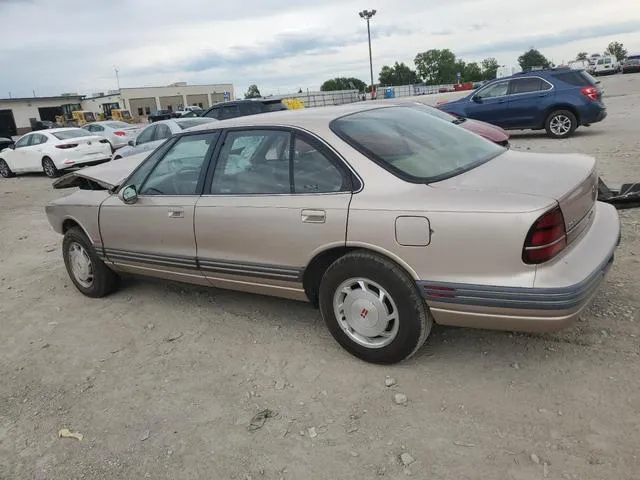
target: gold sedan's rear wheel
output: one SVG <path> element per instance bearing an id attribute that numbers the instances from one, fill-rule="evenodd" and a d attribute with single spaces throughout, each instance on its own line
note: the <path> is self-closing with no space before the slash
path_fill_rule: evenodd
<path id="1" fill-rule="evenodd" d="M 364 250 L 352 252 L 336 260 L 325 272 L 320 285 L 319 304 L 323 319 L 334 338 L 351 354 L 368 362 L 382 364 L 393 364 L 411 357 L 424 343 L 433 325 L 433 320 L 414 280 L 397 264 L 379 255 Z"/>

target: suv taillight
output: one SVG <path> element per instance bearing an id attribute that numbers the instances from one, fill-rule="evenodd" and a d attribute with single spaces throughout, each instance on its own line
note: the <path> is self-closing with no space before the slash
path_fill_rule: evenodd
<path id="1" fill-rule="evenodd" d="M 588 87 L 584 87 L 581 89 L 581 93 L 591 100 L 595 102 L 598 98 L 599 93 L 596 87 L 588 86 Z"/>
<path id="2" fill-rule="evenodd" d="M 539 264 L 550 260 L 563 250 L 567 246 L 565 224 L 563 215 L 559 207 L 557 207 L 543 215 L 535 222 L 529 231 L 526 238 L 523 250 L 522 258 L 525 263 L 530 264 Z"/>

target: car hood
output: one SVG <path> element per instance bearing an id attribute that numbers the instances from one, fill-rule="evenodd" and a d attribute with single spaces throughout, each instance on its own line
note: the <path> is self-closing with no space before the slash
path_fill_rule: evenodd
<path id="1" fill-rule="evenodd" d="M 97 166 L 84 168 L 67 174 L 54 181 L 53 186 L 54 189 L 61 189 L 79 187 L 84 184 L 86 180 L 94 182 L 106 190 L 110 190 L 119 185 L 126 179 L 141 162 L 147 158 L 149 152 L 145 152 L 141 154 L 132 155 L 122 159 L 108 162 Z"/>
<path id="2" fill-rule="evenodd" d="M 459 125 L 472 132 L 480 135 L 494 142 L 499 143 L 508 140 L 510 136 L 505 130 L 500 127 L 484 122 L 471 119 L 467 119 Z"/>
<path id="3" fill-rule="evenodd" d="M 556 200 L 561 207 L 568 230 L 586 215 L 595 203 L 597 195 L 598 177 L 595 158 L 581 154 L 550 154 L 521 152 L 509 150 L 488 162 L 460 175 L 432 184 L 433 187 L 458 190 L 531 195 Z"/>

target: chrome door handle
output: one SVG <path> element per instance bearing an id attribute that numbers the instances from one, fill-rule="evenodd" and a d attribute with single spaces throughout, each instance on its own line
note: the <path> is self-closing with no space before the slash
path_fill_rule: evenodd
<path id="1" fill-rule="evenodd" d="M 171 218 L 183 218 L 184 216 L 184 210 L 181 208 L 170 208 L 168 211 L 168 217 Z"/>
<path id="2" fill-rule="evenodd" d="M 326 213 L 324 210 L 320 210 L 304 209 L 301 213 L 301 218 L 304 223 L 325 223 L 326 219 Z"/>

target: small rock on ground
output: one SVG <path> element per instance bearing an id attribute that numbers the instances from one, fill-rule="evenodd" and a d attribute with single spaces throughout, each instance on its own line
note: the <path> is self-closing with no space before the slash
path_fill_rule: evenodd
<path id="1" fill-rule="evenodd" d="M 408 399 L 406 395 L 402 393 L 398 393 L 394 395 L 394 402 L 398 405 L 404 405 L 407 403 Z"/>
<path id="2" fill-rule="evenodd" d="M 397 383 L 396 379 L 389 376 L 387 376 L 385 380 L 385 386 L 387 387 L 391 387 L 397 384 Z"/>
<path id="3" fill-rule="evenodd" d="M 405 452 L 400 455 L 400 459 L 403 465 L 406 467 L 412 464 L 415 460 L 409 453 Z"/>

